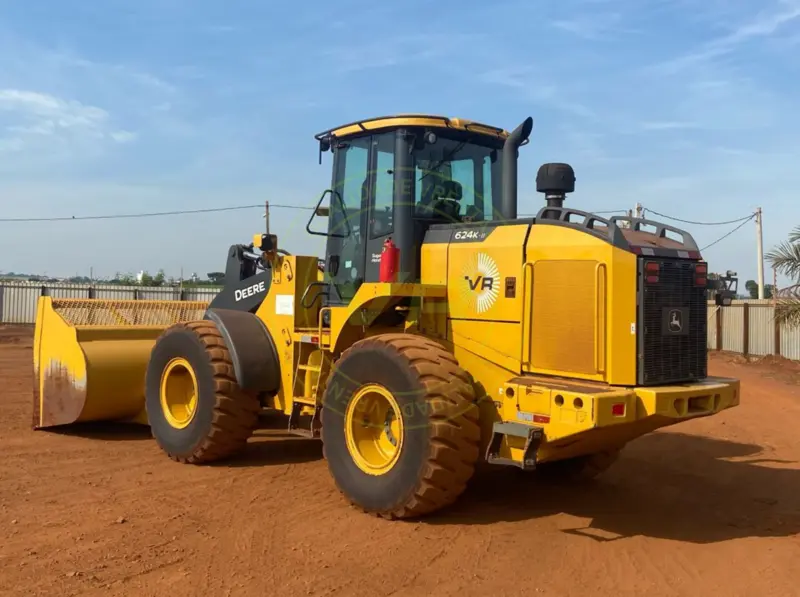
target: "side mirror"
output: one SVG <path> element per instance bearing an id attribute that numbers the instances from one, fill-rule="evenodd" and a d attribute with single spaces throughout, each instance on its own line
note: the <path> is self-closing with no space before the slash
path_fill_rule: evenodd
<path id="1" fill-rule="evenodd" d="M 330 139 L 326 138 L 319 139 L 319 164 L 322 164 L 322 156 L 323 152 L 330 150 L 331 144 Z"/>

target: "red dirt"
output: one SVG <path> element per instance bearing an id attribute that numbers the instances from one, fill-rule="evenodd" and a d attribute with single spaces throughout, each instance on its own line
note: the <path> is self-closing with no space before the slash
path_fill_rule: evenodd
<path id="1" fill-rule="evenodd" d="M 261 432 L 242 457 L 225 465 L 200 467 L 173 463 L 161 454 L 146 430 L 107 425 L 86 427 L 64 433 L 30 431 L 31 367 L 31 330 L 0 329 L 0 446 L 0 593 L 7 596 L 68 595 L 233 595 L 398 596 L 421 595 L 649 595 L 800 596 L 800 432 L 800 389 L 772 378 L 774 365 L 745 364 L 714 356 L 712 374 L 737 376 L 743 381 L 743 405 L 716 417 L 689 422 L 639 439 L 628 446 L 618 464 L 596 483 L 583 487 L 558 486 L 502 468 L 482 471 L 456 506 L 423 522 L 387 522 L 356 513 L 337 494 L 316 442 Z"/>

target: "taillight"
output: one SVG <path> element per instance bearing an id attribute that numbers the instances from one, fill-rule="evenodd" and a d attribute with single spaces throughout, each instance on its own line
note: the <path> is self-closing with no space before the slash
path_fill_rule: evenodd
<path id="1" fill-rule="evenodd" d="M 616 403 L 612 405 L 612 415 L 614 416 L 621 417 L 625 416 L 626 407 L 626 403 Z"/>
<path id="2" fill-rule="evenodd" d="M 696 263 L 695 266 L 695 285 L 705 287 L 707 284 L 707 263 Z"/>
<path id="3" fill-rule="evenodd" d="M 650 284 L 654 284 L 659 282 L 659 276 L 660 266 L 658 262 L 652 261 L 646 261 L 644 267 L 645 275 L 645 279 L 646 283 Z"/>

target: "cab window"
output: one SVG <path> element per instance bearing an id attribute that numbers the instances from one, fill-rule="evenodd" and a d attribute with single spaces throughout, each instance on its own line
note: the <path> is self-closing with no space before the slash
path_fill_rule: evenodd
<path id="1" fill-rule="evenodd" d="M 394 209 L 393 205 L 394 189 L 394 153 L 395 137 L 393 133 L 389 133 L 373 137 L 375 167 L 374 182 L 374 201 L 370 218 L 370 238 L 376 238 L 385 236 L 393 232 L 393 219 Z"/>
<path id="2" fill-rule="evenodd" d="M 446 221 L 489 221 L 495 219 L 496 207 L 495 202 L 500 200 L 501 163 L 501 151 L 497 148 L 484 146 L 470 141 L 469 137 L 459 140 L 438 137 L 434 143 L 427 143 L 421 148 L 414 149 L 415 171 L 416 216 Z"/>

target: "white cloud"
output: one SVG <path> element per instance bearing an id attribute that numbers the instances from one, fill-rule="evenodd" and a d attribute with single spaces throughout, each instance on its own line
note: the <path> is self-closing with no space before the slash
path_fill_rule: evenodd
<path id="1" fill-rule="evenodd" d="M 739 46 L 749 41 L 760 38 L 768 38 L 777 34 L 783 27 L 800 18 L 800 5 L 780 0 L 780 8 L 772 11 L 763 11 L 751 16 L 730 29 L 728 33 L 710 40 L 691 51 L 681 55 L 654 65 L 650 68 L 655 72 L 662 74 L 677 74 L 693 66 L 713 60 L 731 53 Z"/>
<path id="2" fill-rule="evenodd" d="M 56 138 L 66 141 L 99 140 L 109 139 L 119 143 L 132 141 L 136 136 L 133 132 L 114 129 L 111 117 L 107 111 L 99 107 L 35 91 L 16 89 L 0 89 L 0 150 L 20 152 L 24 151 L 29 142 L 36 145 L 38 151 L 41 137 Z"/>
<path id="3" fill-rule="evenodd" d="M 785 8 L 779 12 L 767 13 L 762 12 L 757 15 L 751 20 L 744 23 L 732 31 L 729 35 L 717 40 L 718 45 L 732 46 L 754 37 L 763 37 L 770 36 L 777 32 L 782 26 L 800 17 L 800 6 L 793 3 L 780 2 Z"/>
<path id="4" fill-rule="evenodd" d="M 514 66 L 510 67 L 504 67 L 487 70 L 478 76 L 479 81 L 489 85 L 498 85 L 511 88 L 517 91 L 521 98 L 536 103 L 540 104 L 587 119 L 594 119 L 596 115 L 595 111 L 581 103 L 570 99 L 568 91 L 550 81 L 544 81 L 542 76 L 529 67 Z"/>
<path id="5" fill-rule="evenodd" d="M 656 131 L 701 131 L 705 134 L 712 132 L 720 137 L 715 142 L 724 145 L 739 143 L 731 137 L 746 131 L 752 135 L 750 143 L 774 143 L 774 137 L 779 137 L 800 126 L 792 108 L 795 99 L 785 91 L 775 75 L 785 65 L 774 44 L 775 39 L 785 39 L 800 23 L 800 3 L 772 2 L 748 5 L 737 5 L 733 15 L 731 7 L 713 6 L 717 19 L 712 21 L 711 14 L 705 15 L 706 41 L 692 46 L 686 45 L 674 55 L 633 72 L 635 84 L 629 86 L 639 92 L 638 105 L 639 123 L 632 132 L 649 133 Z M 753 68 L 755 62 L 775 65 L 775 69 Z M 688 10 L 692 0 L 685 0 L 681 10 Z"/>
<path id="6" fill-rule="evenodd" d="M 618 39 L 621 34 L 636 32 L 634 30 L 623 25 L 623 18 L 621 14 L 607 12 L 604 6 L 604 10 L 571 18 L 554 20 L 549 24 L 554 28 L 586 40 L 595 41 L 606 39 Z"/>
<path id="7" fill-rule="evenodd" d="M 136 133 L 124 130 L 114 131 L 115 132 L 110 133 L 111 138 L 118 143 L 128 143 L 134 141 L 138 136 Z"/>
<path id="8" fill-rule="evenodd" d="M 368 41 L 360 42 L 356 41 L 345 45 L 337 45 L 324 49 L 321 54 L 326 59 L 331 61 L 335 70 L 341 73 L 354 72 L 370 69 L 391 67 L 414 62 L 434 61 L 443 57 L 457 55 L 463 58 L 464 49 L 488 43 L 484 33 L 448 33 L 427 34 L 426 33 L 399 35 L 375 41 L 371 37 Z"/>
<path id="9" fill-rule="evenodd" d="M 658 131 L 681 130 L 699 128 L 697 124 L 692 122 L 678 121 L 648 121 L 640 123 L 640 129 L 647 131 Z"/>
<path id="10" fill-rule="evenodd" d="M 0 109 L 18 114 L 24 118 L 42 124 L 46 124 L 49 131 L 54 132 L 58 129 L 73 129 L 77 128 L 92 129 L 99 129 L 108 119 L 108 112 L 98 107 L 85 105 L 76 101 L 65 100 L 49 95 L 37 92 L 14 89 L 1 89 L 0 94 Z"/>
<path id="11" fill-rule="evenodd" d="M 48 50 L 39 49 L 38 52 L 45 60 L 50 61 L 59 68 L 70 68 L 84 71 L 94 77 L 102 76 L 115 79 L 119 81 L 133 83 L 142 88 L 168 95 L 176 93 L 177 89 L 170 83 L 151 73 L 141 71 L 126 64 L 111 64 L 103 62 L 90 60 L 65 51 L 56 52 Z"/>

